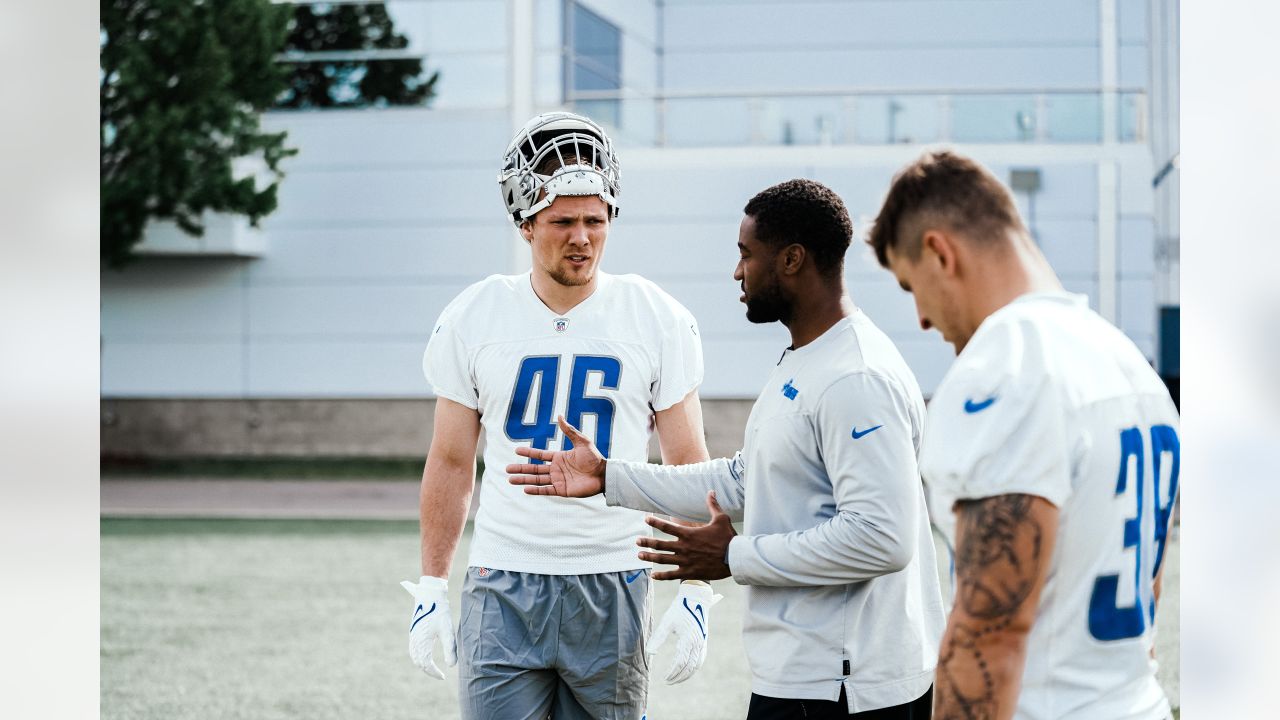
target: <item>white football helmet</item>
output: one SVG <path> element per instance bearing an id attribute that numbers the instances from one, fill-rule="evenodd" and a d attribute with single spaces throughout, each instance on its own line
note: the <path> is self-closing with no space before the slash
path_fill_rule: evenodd
<path id="1" fill-rule="evenodd" d="M 610 218 L 616 218 L 619 210 L 620 168 L 611 140 L 600 126 L 586 117 L 565 111 L 539 114 L 530 120 L 517 132 L 507 148 L 498 181 L 507 212 L 517 227 L 553 202 L 559 195 L 575 196 L 598 195 L 610 208 Z M 539 174 L 538 169 L 550 170 L 550 174 Z"/>

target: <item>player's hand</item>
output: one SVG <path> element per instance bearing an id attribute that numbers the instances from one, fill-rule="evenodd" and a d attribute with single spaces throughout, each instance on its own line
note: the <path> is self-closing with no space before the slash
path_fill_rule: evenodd
<path id="1" fill-rule="evenodd" d="M 561 415 L 557 420 L 562 433 L 572 441 L 573 447 L 567 451 L 553 451 L 521 446 L 516 448 L 517 455 L 543 461 L 547 464 L 512 464 L 505 467 L 512 485 L 524 485 L 526 494 L 581 498 L 589 497 L 603 492 L 605 475 L 606 461 L 591 440 L 565 421 Z"/>
<path id="2" fill-rule="evenodd" d="M 412 661 L 427 675 L 444 680 L 444 675 L 433 660 L 433 650 L 437 636 L 442 643 L 444 662 L 451 667 L 457 663 L 455 635 L 447 595 L 447 581 L 443 578 L 423 576 L 418 583 L 404 581 L 400 584 L 414 597 L 415 608 L 410 620 L 409 643 L 409 654 Z"/>
<path id="3" fill-rule="evenodd" d="M 644 519 L 651 526 L 675 537 L 675 540 L 664 540 L 653 537 L 639 537 L 636 545 L 664 552 L 639 552 L 638 559 L 654 563 L 677 566 L 674 570 L 656 572 L 651 576 L 656 580 L 713 580 L 729 577 L 731 572 L 726 560 L 729 544 L 737 534 L 728 515 L 718 505 L 713 491 L 709 491 L 706 499 L 711 521 L 701 525 L 676 523 L 649 515 Z"/>
<path id="4" fill-rule="evenodd" d="M 709 585 L 698 581 L 683 582 L 674 601 L 662 618 L 647 650 L 650 655 L 656 654 L 669 636 L 675 635 L 675 655 L 665 678 L 666 684 L 675 684 L 685 681 L 697 671 L 706 659 L 709 630 L 709 609 L 722 599 L 722 595 L 715 594 Z"/>

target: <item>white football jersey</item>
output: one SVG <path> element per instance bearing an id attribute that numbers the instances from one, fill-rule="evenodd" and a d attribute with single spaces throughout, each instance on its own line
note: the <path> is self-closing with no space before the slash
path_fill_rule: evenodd
<path id="1" fill-rule="evenodd" d="M 1037 293 L 1024 296 L 986 318 L 947 374 L 930 402 L 921 453 L 921 471 L 929 486 L 935 520 L 954 545 L 954 501 L 1025 493 L 1046 498 L 1060 510 L 1056 543 L 1029 640 L 1016 717 L 1022 720 L 1165 720 L 1171 709 L 1157 681 L 1149 651 L 1153 642 L 1153 580 L 1163 557 L 1168 522 L 1177 494 L 1179 448 L 1177 412 L 1163 383 L 1131 341 L 1088 307 L 1084 296 L 1061 293 Z"/>
<path id="2" fill-rule="evenodd" d="M 509 482 L 504 468 L 511 462 L 531 462 L 515 454 L 518 445 L 554 450 L 571 448 L 555 421 L 561 415 L 590 438 L 606 457 L 645 462 L 656 413 L 682 401 L 702 381 L 703 363 L 698 327 L 690 312 L 654 284 L 638 276 L 599 273 L 596 291 L 566 314 L 555 314 L 534 294 L 529 273 L 512 276 L 494 275 L 469 287 L 443 310 L 424 355 L 424 373 L 438 395 L 479 411 L 484 442 L 484 468 L 469 565 L 540 574 L 590 574 L 648 567 L 637 558 L 636 536 L 651 534 L 639 511 L 606 506 L 603 496 L 581 499 L 529 495 Z"/>

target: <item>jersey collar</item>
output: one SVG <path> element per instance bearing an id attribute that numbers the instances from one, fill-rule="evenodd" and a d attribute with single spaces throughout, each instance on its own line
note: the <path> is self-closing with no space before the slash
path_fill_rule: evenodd
<path id="1" fill-rule="evenodd" d="M 598 298 L 605 294 L 606 290 L 612 282 L 612 276 L 597 269 L 597 280 L 596 287 L 592 294 L 564 313 L 557 314 L 545 304 L 537 295 L 532 286 L 531 270 L 523 273 L 518 284 L 521 289 L 521 293 L 527 301 L 551 318 L 572 317 L 583 313 L 599 302 Z"/>

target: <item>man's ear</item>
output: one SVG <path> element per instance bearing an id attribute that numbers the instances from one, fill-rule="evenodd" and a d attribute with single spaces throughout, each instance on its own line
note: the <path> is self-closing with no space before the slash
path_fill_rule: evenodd
<path id="1" fill-rule="evenodd" d="M 927 229 L 923 234 L 921 242 L 922 256 L 921 261 L 935 263 L 945 276 L 954 276 L 958 271 L 958 250 L 955 237 L 948 233 L 938 229 Z"/>
<path id="2" fill-rule="evenodd" d="M 530 218 L 522 221 L 519 227 L 519 231 L 526 241 L 531 243 L 533 236 L 533 227 L 534 219 Z"/>
<path id="3" fill-rule="evenodd" d="M 782 275 L 793 275 L 798 274 L 808 256 L 805 247 L 796 242 L 781 249 L 778 254 L 780 265 L 779 270 Z"/>

